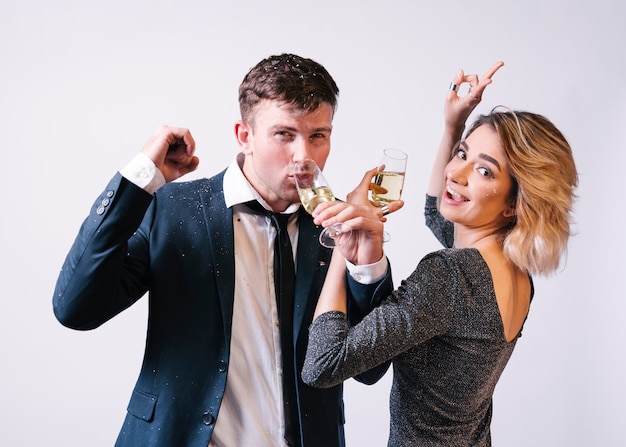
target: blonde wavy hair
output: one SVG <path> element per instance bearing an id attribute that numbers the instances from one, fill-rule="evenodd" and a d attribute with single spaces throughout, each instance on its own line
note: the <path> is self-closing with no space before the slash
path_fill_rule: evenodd
<path id="1" fill-rule="evenodd" d="M 573 203 L 576 197 L 574 191 L 578 184 L 578 175 L 571 148 L 562 133 L 545 116 L 523 111 L 515 111 L 498 106 L 488 114 L 479 116 L 468 130 L 466 137 L 480 126 L 487 125 L 496 131 L 500 138 L 507 158 L 509 171 L 514 181 L 510 197 L 515 208 L 515 216 L 503 232 L 503 247 L 505 255 L 522 270 L 532 274 L 549 275 L 558 269 L 567 250 L 567 243 L 571 233 Z"/>

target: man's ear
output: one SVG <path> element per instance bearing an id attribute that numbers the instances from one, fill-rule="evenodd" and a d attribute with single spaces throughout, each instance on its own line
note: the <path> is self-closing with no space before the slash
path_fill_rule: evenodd
<path id="1" fill-rule="evenodd" d="M 248 123 L 242 120 L 235 121 L 234 129 L 236 138 L 242 152 L 246 155 L 251 154 L 253 145 L 252 140 L 252 130 Z"/>

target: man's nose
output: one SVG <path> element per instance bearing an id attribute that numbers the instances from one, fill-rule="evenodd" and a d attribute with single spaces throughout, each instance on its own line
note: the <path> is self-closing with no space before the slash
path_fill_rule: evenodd
<path id="1" fill-rule="evenodd" d="M 305 159 L 312 159 L 311 143 L 302 138 L 294 142 L 293 157 L 293 161 L 296 162 L 301 161 Z"/>

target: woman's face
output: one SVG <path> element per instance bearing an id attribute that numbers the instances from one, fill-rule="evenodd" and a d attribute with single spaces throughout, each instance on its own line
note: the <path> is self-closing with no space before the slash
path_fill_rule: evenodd
<path id="1" fill-rule="evenodd" d="M 449 220 L 467 227 L 499 231 L 514 214 L 514 204 L 510 198 L 513 181 L 508 170 L 507 161 L 499 135 L 490 126 L 482 125 L 475 130 L 462 142 L 445 169 L 445 183 L 440 208 L 441 214 Z"/>

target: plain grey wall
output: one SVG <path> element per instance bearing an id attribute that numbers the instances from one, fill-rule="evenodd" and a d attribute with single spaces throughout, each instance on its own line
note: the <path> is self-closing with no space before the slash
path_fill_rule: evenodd
<path id="1" fill-rule="evenodd" d="M 189 127 L 196 139 L 201 166 L 190 178 L 215 174 L 230 161 L 236 150 L 232 124 L 238 118 L 237 87 L 246 71 L 263 57 L 280 52 L 294 52 L 318 60 L 331 71 L 342 90 L 327 173 L 338 196 L 344 196 L 377 161 L 382 147 L 399 147 L 410 153 L 404 197 L 407 206 L 390 219 L 391 241 L 386 246 L 398 282 L 412 271 L 421 256 L 439 246 L 422 223 L 423 198 L 430 167 L 442 128 L 442 104 L 449 82 L 459 68 L 481 74 L 497 60 L 505 60 L 477 113 L 499 104 L 546 114 L 564 132 L 573 147 L 580 173 L 575 232 L 565 270 L 553 278 L 536 280 L 536 295 L 523 335 L 495 393 L 493 443 L 500 446 L 623 446 L 625 360 L 621 341 L 625 310 L 623 278 L 625 244 L 620 229 L 623 205 L 625 150 L 621 132 L 626 122 L 626 105 L 623 85 L 626 6 L 622 0 L 530 0 L 515 2 L 493 0 L 421 2 L 320 0 L 315 2 L 271 1 L 110 0 L 106 2 L 5 0 L 0 6 L 0 126 L 2 130 L 0 316 L 0 444 L 7 446 L 111 446 L 116 438 L 142 358 L 147 312 L 145 299 L 98 330 L 80 333 L 63 328 L 53 319 L 51 296 L 60 265 L 90 205 L 113 174 L 137 152 L 160 123 Z M 348 446 L 382 446 L 387 443 L 389 375 L 370 388 L 350 380 L 345 384 Z"/>

